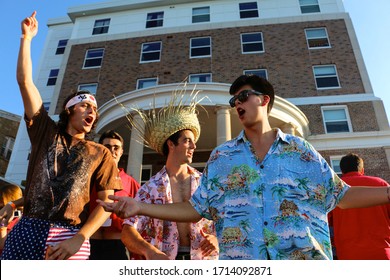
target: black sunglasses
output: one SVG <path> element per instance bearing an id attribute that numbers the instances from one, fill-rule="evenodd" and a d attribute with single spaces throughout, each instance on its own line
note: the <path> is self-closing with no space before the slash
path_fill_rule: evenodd
<path id="1" fill-rule="evenodd" d="M 263 93 L 253 90 L 242 90 L 240 93 L 232 97 L 229 101 L 230 106 L 234 108 L 235 107 L 235 103 L 237 99 L 242 103 L 247 101 L 250 95 L 255 95 L 259 96 L 264 94 Z"/>

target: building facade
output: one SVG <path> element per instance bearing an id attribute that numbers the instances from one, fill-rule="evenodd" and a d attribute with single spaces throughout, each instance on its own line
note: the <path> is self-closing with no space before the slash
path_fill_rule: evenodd
<path id="1" fill-rule="evenodd" d="M 19 125 L 21 120 L 21 116 L 17 115 L 1 110 L 0 111 L 0 177 L 4 177 L 12 154 L 15 141 Z"/>
<path id="2" fill-rule="evenodd" d="M 125 155 L 121 164 L 136 179 L 143 182 L 160 169 L 166 160 L 139 143 L 139 132 L 130 129 L 122 106 L 129 108 L 135 106 L 148 109 L 153 100 L 158 108 L 164 107 L 173 90 L 181 86 L 184 79 L 188 80 L 187 88 L 189 92 L 196 86 L 200 98 L 204 97 L 201 103 L 204 109 L 199 111 L 202 131 L 194 158 L 194 166 L 202 168 L 213 148 L 237 135 L 242 130 L 235 111 L 228 106 L 230 84 L 240 75 L 246 73 L 266 77 L 273 85 L 277 96 L 270 117 L 272 126 L 307 139 L 328 161 L 337 172 L 339 159 L 348 152 L 358 152 L 365 160 L 367 174 L 382 177 L 390 182 L 390 128 L 382 101 L 374 95 L 350 18 L 344 9 L 342 0 L 264 0 L 260 1 L 240 0 L 193 1 L 185 0 L 152 0 L 148 1 L 114 1 L 68 8 L 67 17 L 54 19 L 48 22 L 49 30 L 36 81 L 46 107 L 55 120 L 62 107 L 64 99 L 73 91 L 86 88 L 95 94 L 99 105 L 100 120 L 96 129 L 97 136 L 107 129 L 116 129 L 125 139 Z M 25 179 L 29 149 L 29 143 L 24 123 L 20 127 L 15 145 L 18 152 L 13 154 L 6 177 L 17 182 Z"/>

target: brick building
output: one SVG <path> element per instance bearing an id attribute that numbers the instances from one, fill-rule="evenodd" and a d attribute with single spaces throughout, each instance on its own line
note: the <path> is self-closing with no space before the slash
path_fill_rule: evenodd
<path id="1" fill-rule="evenodd" d="M 100 106 L 100 118 L 96 131 L 97 135 L 108 129 L 116 129 L 125 139 L 125 155 L 121 164 L 138 180 L 144 181 L 161 168 L 165 159 L 139 144 L 137 132 L 129 130 L 125 114 L 117 102 L 128 107 L 135 104 L 147 108 L 155 96 L 157 107 L 164 107 L 172 91 L 187 77 L 190 83 L 187 87 L 190 91 L 195 83 L 200 97 L 207 96 L 201 103 L 206 110 L 199 112 L 202 131 L 194 158 L 194 166 L 202 168 L 213 148 L 217 145 L 236 136 L 242 128 L 234 112 L 228 105 L 228 89 L 234 79 L 245 72 L 267 77 L 274 86 L 277 97 L 270 117 L 272 126 L 305 138 L 320 152 L 337 171 L 340 158 L 348 152 L 357 152 L 366 160 L 366 174 L 382 177 L 390 182 L 390 128 L 382 101 L 374 95 L 349 15 L 345 11 L 341 0 L 272 0 L 256 1 L 218 0 L 214 1 L 164 0 L 146 1 L 114 1 L 68 8 L 67 17 L 54 19 L 48 21 L 49 33 L 36 81 L 50 114 L 56 118 L 67 95 L 74 90 L 87 89 L 94 93 Z M 16 181 L 25 179 L 29 144 L 24 125 L 19 130 L 18 155 L 12 158 L 7 177 Z"/>
<path id="2" fill-rule="evenodd" d="M 13 151 L 14 144 L 18 129 L 21 120 L 21 116 L 17 115 L 1 110 L 0 111 L 0 177 L 4 177 Z"/>

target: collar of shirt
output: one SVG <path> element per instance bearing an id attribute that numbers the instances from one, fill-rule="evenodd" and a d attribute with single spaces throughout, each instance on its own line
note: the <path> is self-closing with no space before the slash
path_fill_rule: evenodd
<path id="1" fill-rule="evenodd" d="M 275 139 L 277 142 L 282 141 L 288 144 L 290 144 L 290 140 L 287 134 L 283 133 L 279 128 L 274 128 L 273 130 L 277 132 L 276 139 Z M 246 136 L 244 130 L 242 130 L 238 136 L 236 138 L 236 143 L 237 145 L 239 141 L 247 142 L 249 141 Z"/>

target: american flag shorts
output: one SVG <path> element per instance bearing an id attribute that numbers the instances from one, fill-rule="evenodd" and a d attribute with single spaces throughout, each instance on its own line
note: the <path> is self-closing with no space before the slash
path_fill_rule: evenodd
<path id="1" fill-rule="evenodd" d="M 78 228 L 70 228 L 58 227 L 52 226 L 54 227 L 50 227 L 47 239 L 46 238 L 45 251 L 46 253 L 48 246 L 54 246 L 59 243 L 65 240 L 72 238 L 79 230 Z M 90 244 L 89 239 L 86 239 L 83 243 L 78 252 L 70 257 L 68 260 L 85 260 L 89 259 L 90 251 Z"/>

